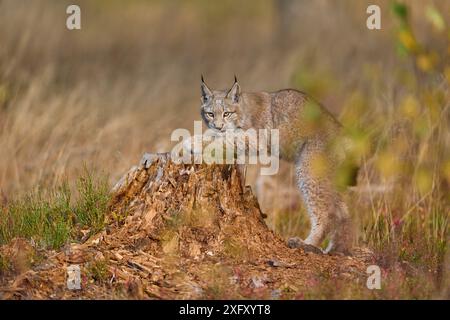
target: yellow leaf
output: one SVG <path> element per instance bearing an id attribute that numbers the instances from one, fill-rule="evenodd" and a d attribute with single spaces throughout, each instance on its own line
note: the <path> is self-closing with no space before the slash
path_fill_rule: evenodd
<path id="1" fill-rule="evenodd" d="M 401 104 L 400 108 L 403 115 L 409 119 L 413 120 L 414 119 L 419 115 L 419 109 L 420 111 L 419 105 L 417 101 L 412 95 L 407 95 L 409 96 L 405 97 Z"/>
<path id="2" fill-rule="evenodd" d="M 431 53 L 429 54 L 422 54 L 418 55 L 416 62 L 418 67 L 423 71 L 426 72 L 433 70 L 437 62 L 437 57 L 435 54 Z"/>
<path id="3" fill-rule="evenodd" d="M 441 14 L 436 8 L 432 6 L 428 6 L 426 9 L 426 17 L 436 30 L 441 31 L 445 30 L 445 21 Z"/>
<path id="4" fill-rule="evenodd" d="M 412 52 L 417 51 L 418 47 L 417 41 L 415 39 L 413 35 L 410 31 L 411 30 L 401 30 L 399 33 L 399 39 L 400 41 L 407 50 Z"/>

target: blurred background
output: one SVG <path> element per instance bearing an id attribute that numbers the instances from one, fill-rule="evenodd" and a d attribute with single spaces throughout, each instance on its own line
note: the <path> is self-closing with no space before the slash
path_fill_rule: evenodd
<path id="1" fill-rule="evenodd" d="M 140 159 L 142 153 L 170 151 L 170 133 L 176 128 L 193 129 L 193 120 L 199 120 L 199 92 L 200 74 L 204 75 L 209 86 L 218 90 L 230 87 L 235 73 L 244 91 L 272 91 L 289 87 L 305 91 L 320 101 L 341 120 L 353 141 L 351 155 L 361 166 L 357 187 L 348 196 L 362 242 L 395 252 L 396 261 L 415 261 L 420 254 L 442 279 L 442 265 L 448 240 L 448 220 L 450 173 L 449 100 L 450 62 L 450 1 L 300 0 L 195 1 L 93 0 L 76 2 L 81 8 L 81 30 L 66 30 L 66 7 L 74 1 L 57 0 L 0 0 L 0 198 L 5 206 L 15 197 L 34 188 L 53 188 L 63 179 L 73 180 L 85 166 L 108 175 L 111 184 Z M 253 172 L 248 181 L 256 188 L 263 208 L 269 214 L 268 225 L 285 237 L 296 235 L 305 236 L 308 226 L 294 183 L 291 165 L 283 164 L 279 176 L 258 182 Z M 372 3 L 381 7 L 381 31 L 366 28 L 367 8 Z M 419 238 L 423 240 L 423 248 L 407 247 Z"/>
<path id="2" fill-rule="evenodd" d="M 222 89 L 230 87 L 235 73 L 245 91 L 271 91 L 291 87 L 306 91 L 320 100 L 338 116 L 342 110 L 345 102 L 356 90 L 366 96 L 370 90 L 377 98 L 377 108 L 387 108 L 395 89 L 377 86 L 393 80 L 392 70 L 399 63 L 392 38 L 393 21 L 388 1 L 379 2 L 382 11 L 382 30 L 370 31 L 366 26 L 366 7 L 374 1 L 313 1 L 291 0 L 233 1 L 130 1 L 100 0 L 80 1 L 82 30 L 66 29 L 66 8 L 72 1 L 31 1 L 1 0 L 0 5 L 0 124 L 1 132 L 0 187 L 5 194 L 40 184 L 52 183 L 64 175 L 73 175 L 84 162 L 106 170 L 114 180 L 139 159 L 143 152 L 169 151 L 170 133 L 176 128 L 183 127 L 193 130 L 193 120 L 199 120 L 199 79 L 202 72 L 211 88 Z M 423 39 L 430 41 L 430 25 L 421 19 L 417 29 Z M 423 1 L 413 1 L 412 14 L 420 15 L 427 4 Z M 449 12 L 450 3 L 438 0 L 443 12 Z M 374 83 L 373 76 L 382 81 Z"/>

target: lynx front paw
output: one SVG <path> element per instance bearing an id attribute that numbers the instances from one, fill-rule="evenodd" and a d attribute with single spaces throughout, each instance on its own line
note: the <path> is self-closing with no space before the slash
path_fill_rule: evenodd
<path id="1" fill-rule="evenodd" d="M 295 249 L 296 248 L 300 248 L 304 250 L 306 252 L 311 252 L 317 254 L 323 254 L 323 251 L 319 248 L 313 245 L 305 243 L 303 240 L 298 237 L 292 237 L 294 238 L 290 238 L 287 243 L 289 248 Z"/>

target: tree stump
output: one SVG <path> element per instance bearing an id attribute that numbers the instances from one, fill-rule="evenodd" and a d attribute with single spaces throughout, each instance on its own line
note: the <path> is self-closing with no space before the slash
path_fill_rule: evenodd
<path id="1" fill-rule="evenodd" d="M 235 165 L 190 165 L 176 164 L 171 161 L 168 154 L 145 154 L 139 166 L 134 167 L 114 186 L 109 218 L 113 224 L 125 226 L 121 230 L 133 233 L 132 238 L 148 238 L 156 241 L 156 247 L 164 252 L 197 259 L 210 255 L 238 255 L 243 258 L 254 259 L 277 246 L 285 247 L 284 242 L 277 238 L 267 227 L 257 201 L 249 187 L 242 189 L 240 172 Z"/>

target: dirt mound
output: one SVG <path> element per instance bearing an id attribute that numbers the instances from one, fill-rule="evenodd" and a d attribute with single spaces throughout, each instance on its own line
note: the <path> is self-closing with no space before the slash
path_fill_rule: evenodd
<path id="1" fill-rule="evenodd" d="M 4 276 L 0 283 L 0 298 L 161 298 L 285 298 L 302 297 L 305 290 L 315 285 L 323 278 L 334 278 L 354 283 L 364 281 L 365 270 L 367 263 L 363 258 L 321 255 L 288 248 L 285 242 L 267 227 L 257 201 L 249 187 L 242 189 L 238 170 L 233 165 L 186 165 L 173 163 L 166 154 L 146 154 L 139 165 L 131 169 L 114 187 L 105 230 L 93 236 L 83 243 L 68 245 L 59 252 L 31 252 L 30 256 L 40 256 L 40 261 L 27 271 L 22 269 L 13 276 Z M 80 266 L 81 290 L 68 290 L 67 285 L 67 268 L 70 264 Z M 12 248 L 23 240 L 3 247 L 0 252 L 17 252 Z"/>

